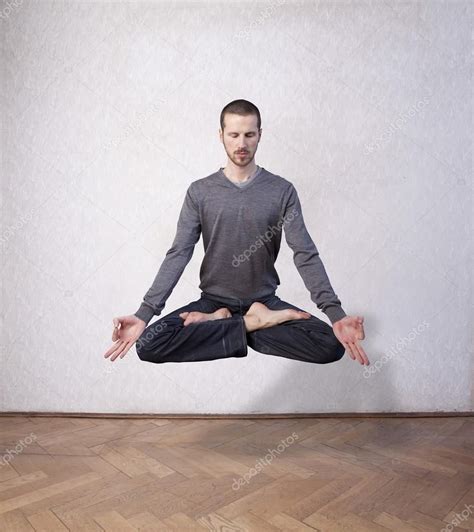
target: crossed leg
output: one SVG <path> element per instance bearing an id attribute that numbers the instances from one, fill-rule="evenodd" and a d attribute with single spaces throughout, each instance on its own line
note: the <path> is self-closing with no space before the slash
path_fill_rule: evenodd
<path id="1" fill-rule="evenodd" d="M 248 346 L 259 352 L 314 363 L 326 364 L 340 360 L 345 352 L 344 347 L 335 336 L 331 326 L 307 312 L 291 304 L 281 300 L 278 296 L 274 296 L 264 303 L 254 302 L 243 317 Z M 184 321 L 184 327 L 190 323 L 197 323 L 210 320 L 231 318 L 232 314 L 228 308 L 223 307 L 212 313 L 194 312 L 184 312 L 179 315 Z"/>
<path id="2" fill-rule="evenodd" d="M 273 295 L 262 302 L 255 302 L 248 306 L 246 314 L 242 315 L 238 307 L 223 307 L 222 303 L 203 298 L 182 307 L 148 326 L 136 343 L 136 351 L 141 360 L 155 363 L 174 362 L 207 361 L 223 358 L 247 356 L 247 347 L 262 353 L 314 363 L 323 364 L 338 361 L 345 353 L 344 347 L 337 339 L 331 327 L 321 320 Z"/>
<path id="3" fill-rule="evenodd" d="M 247 345 L 258 352 L 311 363 L 324 364 L 335 362 L 344 357 L 345 349 L 335 335 L 331 325 L 306 312 L 310 318 L 298 318 L 283 322 L 269 328 L 259 329 L 247 333 Z M 287 302 L 283 301 L 277 296 L 273 296 L 270 300 L 264 303 L 270 310 L 277 311 L 284 309 L 292 309 L 302 312 L 299 308 Z"/>

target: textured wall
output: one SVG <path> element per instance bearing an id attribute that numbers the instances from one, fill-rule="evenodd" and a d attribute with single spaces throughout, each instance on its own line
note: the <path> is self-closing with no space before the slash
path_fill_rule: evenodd
<path id="1" fill-rule="evenodd" d="M 472 410 L 472 117 L 470 39 L 472 8 L 469 1 L 292 3 L 286 2 L 187 3 L 24 2 L 11 0 L 1 6 L 3 147 L 2 174 L 2 295 L 1 410 L 6 411 L 213 413 L 299 412 L 450 411 Z M 102 357 L 111 344 L 112 317 L 136 311 L 173 239 L 179 210 L 188 184 L 225 164 L 225 153 L 218 139 L 218 113 L 229 100 L 242 97 L 255 102 L 261 109 L 263 133 L 256 162 L 293 182 L 299 192 L 307 225 L 347 314 L 365 315 L 366 340 L 362 342 L 372 364 L 367 369 L 345 356 L 339 363 L 320 366 L 249 352 L 249 357 L 204 363 L 154 365 L 140 361 L 133 348 L 125 359 L 112 363 Z M 277 266 L 282 282 L 277 294 L 329 321 L 311 302 L 284 240 Z M 198 274 L 202 251 L 202 239 L 162 315 L 198 297 Z"/>

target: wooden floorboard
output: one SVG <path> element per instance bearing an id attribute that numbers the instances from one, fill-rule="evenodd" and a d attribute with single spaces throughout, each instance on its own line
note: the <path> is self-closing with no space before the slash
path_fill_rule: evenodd
<path id="1" fill-rule="evenodd" d="M 346 418 L 204 419 L 169 418 L 117 419 L 19 415 L 0 417 L 0 531 L 58 531 L 73 530 L 122 531 L 132 530 L 227 531 L 290 531 L 353 532 L 474 530 L 474 421 L 473 417 L 407 418 Z"/>

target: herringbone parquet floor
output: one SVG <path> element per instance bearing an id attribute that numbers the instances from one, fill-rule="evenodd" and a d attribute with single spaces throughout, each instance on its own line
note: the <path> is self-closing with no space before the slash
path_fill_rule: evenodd
<path id="1" fill-rule="evenodd" d="M 474 526 L 474 418 L 318 418 L 268 419 L 113 419 L 35 416 L 31 417 L 0 417 L 0 529 L 7 531 L 119 530 L 320 531 L 326 532 L 359 531 L 363 532 L 472 530 Z"/>

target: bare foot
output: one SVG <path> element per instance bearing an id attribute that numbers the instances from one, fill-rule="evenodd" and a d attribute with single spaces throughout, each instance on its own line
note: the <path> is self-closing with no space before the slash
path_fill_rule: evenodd
<path id="1" fill-rule="evenodd" d="M 260 329 L 268 328 L 292 319 L 307 319 L 311 317 L 310 313 L 293 309 L 271 310 L 262 303 L 258 302 L 254 302 L 243 317 L 245 323 L 246 331 L 249 332 Z"/>
<path id="2" fill-rule="evenodd" d="M 192 323 L 229 318 L 233 316 L 228 309 L 224 307 L 219 309 L 212 313 L 204 313 L 197 311 L 185 312 L 178 314 L 184 321 L 184 327 Z"/>

